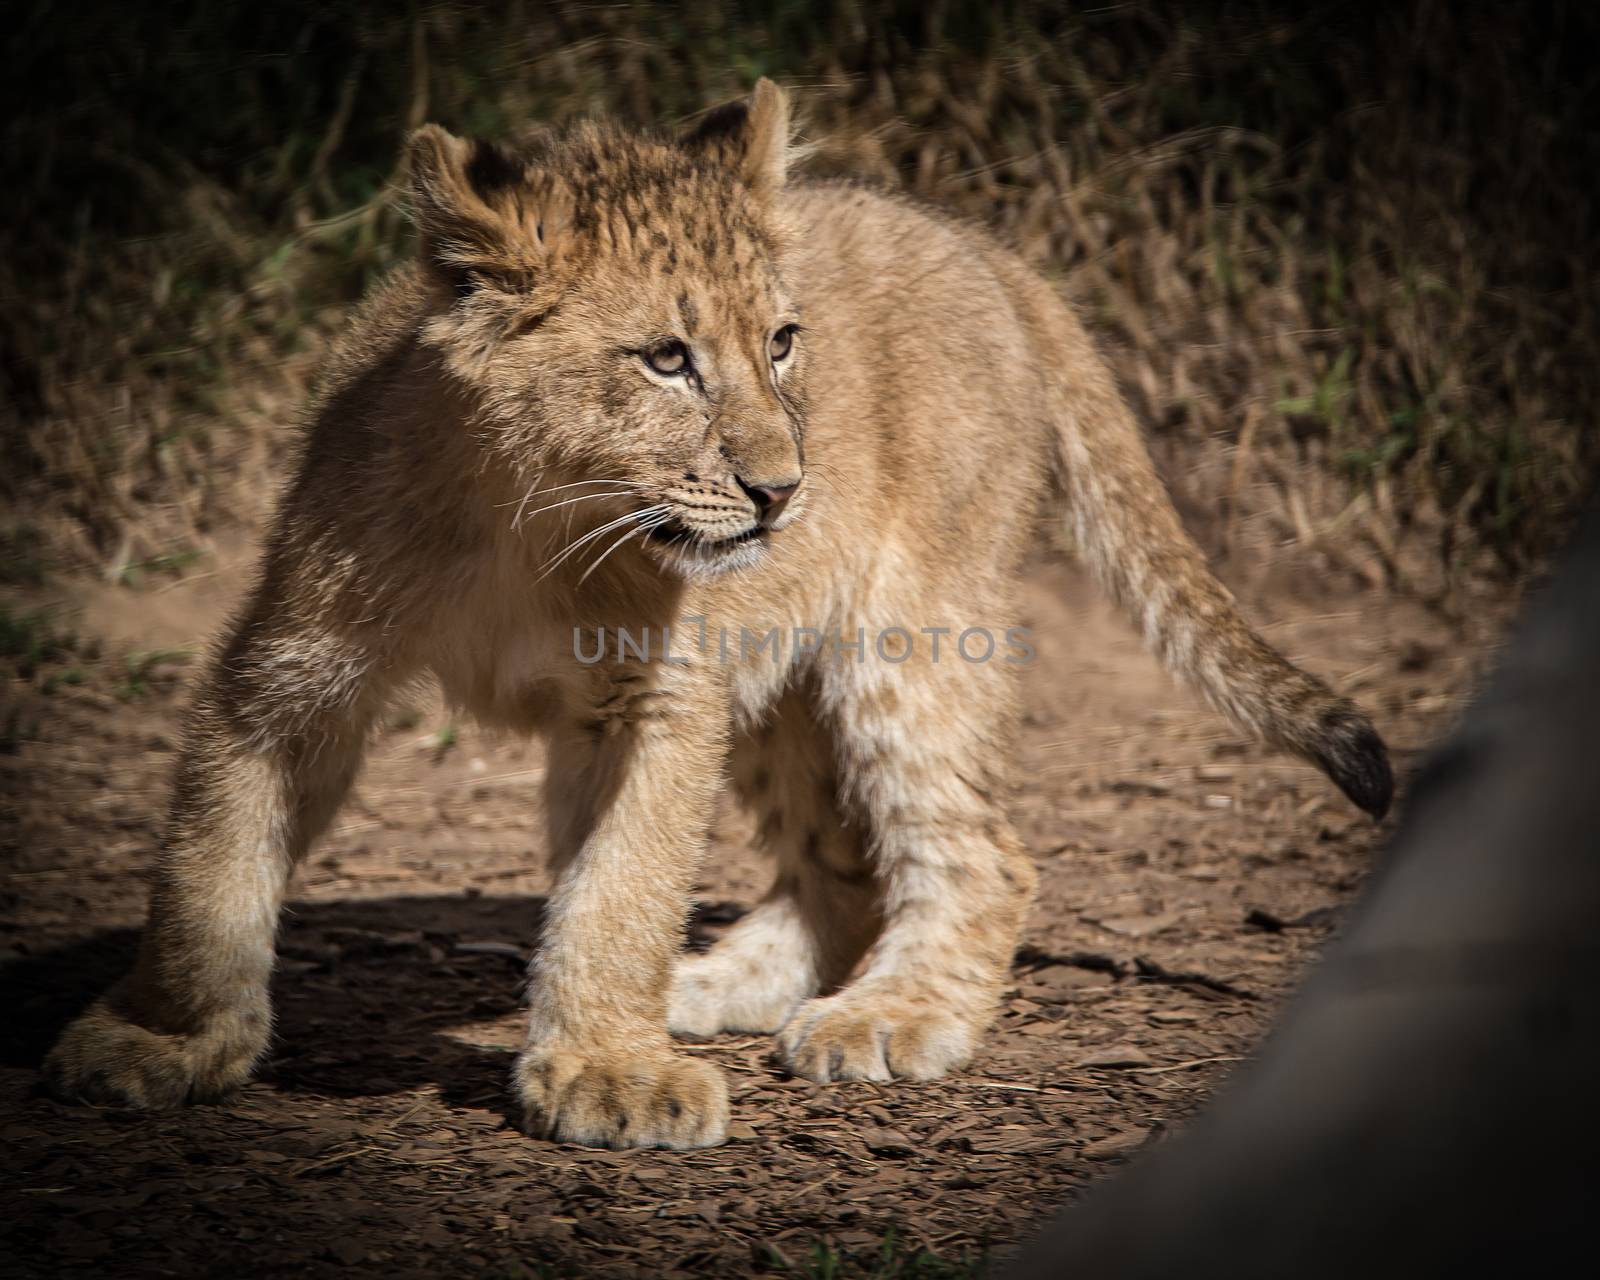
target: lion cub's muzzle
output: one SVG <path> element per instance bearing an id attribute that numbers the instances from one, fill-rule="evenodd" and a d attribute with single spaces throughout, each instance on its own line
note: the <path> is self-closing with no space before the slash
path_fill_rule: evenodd
<path id="1" fill-rule="evenodd" d="M 801 489 L 803 477 L 756 483 L 734 474 L 712 494 L 701 484 L 662 494 L 677 510 L 666 519 L 653 522 L 647 533 L 648 542 L 668 554 L 674 567 L 692 572 L 710 572 L 751 565 L 760 560 L 771 534 L 782 529 L 799 514 L 794 500 Z"/>

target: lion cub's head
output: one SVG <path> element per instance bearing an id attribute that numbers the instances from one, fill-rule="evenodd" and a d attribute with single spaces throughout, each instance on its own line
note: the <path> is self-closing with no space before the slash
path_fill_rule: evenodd
<path id="1" fill-rule="evenodd" d="M 431 301 L 423 336 L 482 407 L 483 432 L 495 455 L 528 489 L 534 509 L 575 498 L 566 513 L 605 514 L 619 535 L 634 533 L 663 564 L 684 573 L 711 573 L 759 561 L 768 538 L 797 515 L 802 499 L 806 348 L 801 318 L 783 280 L 785 234 L 777 205 L 789 149 L 789 114 L 783 91 L 763 79 L 750 97 L 715 110 L 683 137 L 647 137 L 589 123 L 516 152 L 459 139 L 430 124 L 413 135 L 411 159 L 423 270 Z"/>

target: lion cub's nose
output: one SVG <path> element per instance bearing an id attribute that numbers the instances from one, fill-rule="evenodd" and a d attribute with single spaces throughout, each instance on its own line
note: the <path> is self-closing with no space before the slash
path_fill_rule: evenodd
<path id="1" fill-rule="evenodd" d="M 799 487 L 799 481 L 770 484 L 751 484 L 738 477 L 738 483 L 755 504 L 761 525 L 770 527 L 779 517 Z"/>

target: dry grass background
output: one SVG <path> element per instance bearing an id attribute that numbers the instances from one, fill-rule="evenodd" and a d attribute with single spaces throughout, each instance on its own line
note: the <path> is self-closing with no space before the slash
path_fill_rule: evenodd
<path id="1" fill-rule="evenodd" d="M 747 1 L 733 4 L 364 4 L 286 0 L 270 7 L 182 0 L 140 13 L 112 0 L 22 0 L 8 23 L 3 148 L 9 190 L 0 259 L 4 467 L 0 572 L 19 583 L 63 565 L 125 577 L 184 567 L 223 529 L 261 519 L 319 353 L 362 288 L 408 250 L 398 153 L 405 131 L 426 119 L 501 138 L 533 122 L 606 111 L 641 123 L 676 120 L 771 73 L 798 90 L 819 172 L 864 174 L 970 213 L 1006 234 L 1087 310 L 1185 505 L 1215 549 L 1298 543 L 1306 564 L 1463 608 L 1479 586 L 1520 578 L 1552 545 L 1595 471 L 1599 239 L 1591 189 L 1599 164 L 1595 8 L 1578 4 L 1486 11 L 1450 4 L 1126 4 L 1081 8 L 1038 0 L 994 4 Z"/>

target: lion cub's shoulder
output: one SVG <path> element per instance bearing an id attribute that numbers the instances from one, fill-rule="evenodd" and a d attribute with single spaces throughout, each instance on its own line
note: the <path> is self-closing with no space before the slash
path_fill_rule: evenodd
<path id="1" fill-rule="evenodd" d="M 398 266 L 369 289 L 350 315 L 346 318 L 321 367 L 312 406 L 318 409 L 380 364 L 416 334 L 426 310 L 426 290 L 415 262 L 409 261 Z"/>

